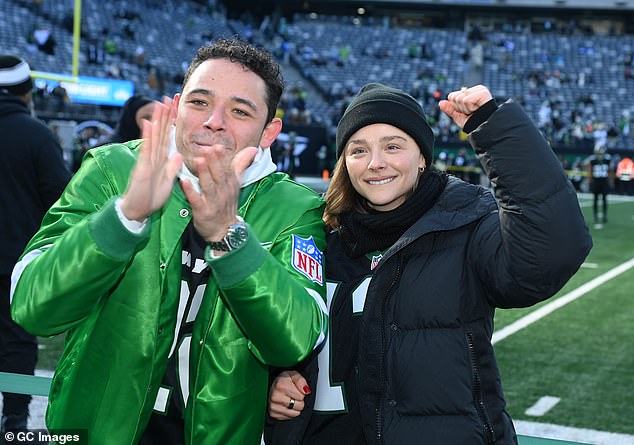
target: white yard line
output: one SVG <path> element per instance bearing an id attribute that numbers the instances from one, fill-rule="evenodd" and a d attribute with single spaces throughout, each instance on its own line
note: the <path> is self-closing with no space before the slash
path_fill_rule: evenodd
<path id="1" fill-rule="evenodd" d="M 550 396 L 543 396 L 532 406 L 525 411 L 525 415 L 539 417 L 544 415 L 560 402 L 561 398 Z"/>
<path id="2" fill-rule="evenodd" d="M 629 260 L 588 282 L 567 294 L 539 308 L 534 311 L 499 330 L 493 333 L 492 345 L 523 329 L 558 309 L 577 299 L 608 281 L 625 272 L 634 266 L 634 258 Z"/>
<path id="3" fill-rule="evenodd" d="M 518 434 L 535 437 L 574 441 L 595 445 L 634 445 L 634 435 L 614 433 L 581 428 L 576 428 L 552 424 L 527 421 L 515 420 L 514 424 Z M 567 294 L 545 305 L 493 334 L 492 344 L 494 344 L 521 330 L 556 310 L 577 299 L 601 285 L 634 267 L 634 257 L 590 281 Z M 532 415 L 528 411 L 537 412 L 542 410 L 549 404 L 542 398 L 537 404 L 527 410 L 526 415 Z M 591 262 L 586 267 L 594 266 Z"/>
<path id="4" fill-rule="evenodd" d="M 608 202 L 620 203 L 621 202 L 634 202 L 634 196 L 621 195 L 613 194 L 607 194 Z M 577 196 L 582 199 L 592 200 L 594 196 L 592 193 L 577 193 Z"/>
<path id="5" fill-rule="evenodd" d="M 634 202 L 634 196 L 616 195 L 608 195 L 607 200 L 609 205 L 614 204 L 629 203 Z M 577 193 L 578 197 L 580 200 L 579 204 L 581 208 L 589 207 L 593 207 L 593 194 L 585 193 Z M 600 200 L 598 203 L 602 205 Z"/>
<path id="6" fill-rule="evenodd" d="M 514 423 L 517 433 L 521 435 L 536 437 L 541 438 L 576 441 L 586 444 L 597 445 L 634 445 L 634 435 L 614 433 L 581 428 L 576 428 L 552 424 L 527 421 L 515 420 Z"/>

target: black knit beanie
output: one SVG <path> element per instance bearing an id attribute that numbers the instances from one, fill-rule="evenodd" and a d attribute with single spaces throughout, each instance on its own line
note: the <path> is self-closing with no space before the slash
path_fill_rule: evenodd
<path id="1" fill-rule="evenodd" d="M 33 89 L 33 84 L 30 75 L 30 67 L 25 61 L 18 57 L 11 55 L 0 55 L 0 93 L 15 95 L 21 96 L 29 92 Z"/>
<path id="2" fill-rule="evenodd" d="M 403 91 L 377 83 L 370 83 L 362 87 L 346 109 L 337 127 L 336 140 L 336 147 L 337 159 L 341 155 L 350 137 L 357 131 L 365 126 L 377 123 L 390 124 L 404 131 L 416 141 L 428 165 L 432 164 L 433 156 L 434 135 L 431 128 L 427 122 L 424 112 L 420 104 L 411 96 Z"/>

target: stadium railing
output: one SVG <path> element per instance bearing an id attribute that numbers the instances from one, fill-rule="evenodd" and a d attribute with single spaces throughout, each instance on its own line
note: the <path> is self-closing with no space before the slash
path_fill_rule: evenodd
<path id="1" fill-rule="evenodd" d="M 0 392 L 7 392 L 19 394 L 28 394 L 36 396 L 42 396 L 47 397 L 49 393 L 51 378 L 47 377 L 25 375 L 0 372 Z M 519 445 L 589 445 L 578 442 L 573 442 L 529 436 L 518 435 Z"/>

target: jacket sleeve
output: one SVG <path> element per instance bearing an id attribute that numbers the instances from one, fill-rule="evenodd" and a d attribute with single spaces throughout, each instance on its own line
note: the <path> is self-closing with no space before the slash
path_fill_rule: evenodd
<path id="1" fill-rule="evenodd" d="M 505 308 L 529 306 L 554 295 L 577 271 L 592 247 L 592 241 L 580 209 L 575 191 L 548 143 L 519 105 L 509 101 L 498 108 L 488 119 L 468 136 L 492 184 L 499 211 L 488 216 L 476 228 L 469 251 L 469 260 L 475 269 L 492 305 Z"/>
<path id="2" fill-rule="evenodd" d="M 94 311 L 102 298 L 117 282 L 135 252 L 148 236 L 149 228 L 137 235 L 130 233 L 120 222 L 114 208 L 114 199 L 120 192 L 111 178 L 103 172 L 94 157 L 88 156 L 79 172 L 73 177 L 62 195 L 45 216 L 41 227 L 28 244 L 12 275 L 12 289 L 11 312 L 15 321 L 33 334 L 43 336 L 55 335 L 73 327 Z"/>
<path id="3" fill-rule="evenodd" d="M 267 414 L 263 437 L 265 445 L 296 445 L 301 443 L 301 439 L 304 435 L 310 421 L 313 412 L 316 392 L 310 394 L 305 396 L 304 401 L 304 407 L 299 416 L 288 420 L 278 420 L 274 419 Z M 318 369 L 318 354 L 320 347 L 306 359 L 293 368 L 301 374 L 306 380 L 309 388 L 317 388 Z M 285 369 L 272 369 L 270 373 L 269 388 L 271 388 L 274 380 Z"/>
<path id="4" fill-rule="evenodd" d="M 210 266 L 221 290 L 221 295 L 248 339 L 251 350 L 262 362 L 272 366 L 285 367 L 292 366 L 302 360 L 324 340 L 327 327 L 327 309 L 325 303 L 325 289 L 323 274 L 323 260 L 319 267 L 319 280 L 313 280 L 301 274 L 293 265 L 293 237 L 308 239 L 312 236 L 318 251 L 323 251 L 325 244 L 325 232 L 321 218 L 323 210 L 321 206 L 306 211 L 295 222 L 280 233 L 268 251 L 262 247 L 251 231 L 246 246 L 210 261 Z"/>

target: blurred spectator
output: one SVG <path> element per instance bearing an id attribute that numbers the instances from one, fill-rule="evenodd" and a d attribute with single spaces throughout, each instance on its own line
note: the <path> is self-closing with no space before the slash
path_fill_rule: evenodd
<path id="1" fill-rule="evenodd" d="M 476 25 L 471 28 L 471 29 L 468 33 L 468 37 L 467 35 L 468 40 L 475 41 L 485 40 L 486 38 L 483 33 L 481 29 Z"/>
<path id="2" fill-rule="evenodd" d="M 466 150 L 460 149 L 457 154 L 453 161 L 453 165 L 454 169 L 452 173 L 459 178 L 464 179 L 462 180 L 468 181 L 467 157 Z"/>
<path id="3" fill-rule="evenodd" d="M 145 50 L 143 46 L 142 45 L 138 45 L 135 50 L 135 55 L 134 59 L 136 64 L 139 66 L 143 66 L 145 62 Z"/>
<path id="4" fill-rule="evenodd" d="M 12 321 L 9 310 L 10 279 L 12 270 L 28 241 L 37 230 L 46 211 L 59 196 L 70 178 L 70 173 L 63 162 L 62 149 L 49 129 L 31 115 L 32 85 L 29 65 L 20 58 L 10 55 L 0 55 L 0 133 L 2 137 L 0 144 L 0 178 L 1 184 L 0 217 L 0 371 L 32 375 L 37 361 L 37 343 L 35 338 Z M 3 409 L 0 427 L 3 436 L 6 431 L 23 430 L 27 429 L 28 407 L 31 399 L 29 395 L 3 393 Z"/>
<path id="5" fill-rule="evenodd" d="M 56 42 L 53 36 L 50 28 L 45 26 L 35 27 L 29 37 L 29 42 L 35 44 L 39 50 L 49 55 L 54 55 Z"/>
<path id="6" fill-rule="evenodd" d="M 582 161 L 580 157 L 576 157 L 574 161 L 571 166 L 570 173 L 569 171 L 568 176 L 572 183 L 576 191 L 582 191 L 581 183 L 582 185 L 584 175 L 583 174 Z"/>
<path id="7" fill-rule="evenodd" d="M 99 39 L 92 38 L 88 40 L 87 51 L 87 58 L 89 64 L 96 64 L 100 65 L 104 63 L 105 58 L 105 54 L 103 42 Z"/>
<path id="8" fill-rule="evenodd" d="M 634 194 L 634 163 L 631 158 L 625 157 L 618 163 L 616 172 L 617 182 L 617 191 L 622 194 L 630 195 Z"/>
<path id="9" fill-rule="evenodd" d="M 586 161 L 590 184 L 590 189 L 594 196 L 593 205 L 594 224 L 597 226 L 607 223 L 607 195 L 610 189 L 609 181 L 611 168 L 611 156 L 607 153 L 605 145 L 597 143 L 594 148 L 594 154 L 589 157 Z M 599 197 L 602 197 L 602 211 L 599 213 Z"/>
<path id="10" fill-rule="evenodd" d="M 286 142 L 279 144 L 279 151 L 277 165 L 279 171 L 287 173 L 289 177 L 294 178 L 295 169 L 298 165 L 298 160 L 295 154 L 297 136 L 296 132 L 292 131 L 288 133 L 288 139 Z"/>
<path id="11" fill-rule="evenodd" d="M 629 139 L 631 130 L 631 116 L 629 110 L 623 110 L 621 117 L 618 124 L 618 127 L 621 138 L 624 143 L 627 143 Z"/>
<path id="12" fill-rule="evenodd" d="M 82 159 L 88 150 L 95 146 L 100 145 L 100 141 L 106 139 L 101 134 L 99 130 L 92 127 L 86 127 L 80 131 L 74 143 L 74 147 L 72 167 L 72 171 L 76 172 L 81 165 Z M 112 133 L 108 133 L 109 136 Z"/>
<path id="13" fill-rule="evenodd" d="M 66 90 L 59 82 L 52 90 L 50 94 L 54 107 L 54 111 L 58 113 L 64 111 L 66 107 L 71 101 L 69 96 Z"/>
<path id="14" fill-rule="evenodd" d="M 134 40 L 135 36 L 135 32 L 132 25 L 128 22 L 125 22 L 122 27 L 122 31 L 125 37 L 129 40 Z"/>
<path id="15" fill-rule="evenodd" d="M 164 87 L 164 82 L 162 73 L 158 67 L 152 65 L 149 70 L 147 77 L 147 84 L 152 93 L 159 95 L 163 93 Z"/>
<path id="16" fill-rule="evenodd" d="M 104 70 L 107 78 L 120 79 L 122 78 L 121 70 L 117 63 L 113 61 L 106 64 Z"/>
<path id="17" fill-rule="evenodd" d="M 438 169 L 442 171 L 446 171 L 447 169 L 447 159 L 448 157 L 446 152 L 445 151 L 441 151 L 438 155 L 438 156 L 435 162 L 434 161 L 434 166 Z"/>
<path id="18" fill-rule="evenodd" d="M 111 37 L 107 37 L 104 41 L 104 50 L 107 55 L 116 55 L 118 52 L 118 45 L 117 41 L 113 38 Z"/>

